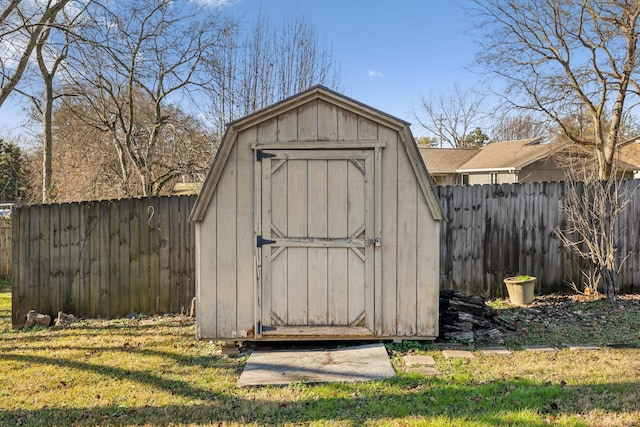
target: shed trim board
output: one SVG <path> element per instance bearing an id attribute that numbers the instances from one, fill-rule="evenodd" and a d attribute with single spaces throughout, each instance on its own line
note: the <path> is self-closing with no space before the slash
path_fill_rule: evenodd
<path id="1" fill-rule="evenodd" d="M 317 86 L 229 125 L 189 219 L 196 223 L 197 336 L 229 340 L 357 339 L 386 338 L 434 339 L 438 332 L 439 255 L 436 250 L 442 213 L 432 183 L 407 123 L 321 86 Z"/>

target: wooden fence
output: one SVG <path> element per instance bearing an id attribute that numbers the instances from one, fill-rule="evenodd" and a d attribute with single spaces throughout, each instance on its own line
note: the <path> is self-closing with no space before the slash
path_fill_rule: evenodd
<path id="1" fill-rule="evenodd" d="M 13 241 L 12 308 L 12 324 L 16 327 L 22 326 L 27 312 L 31 309 L 44 313 L 55 315 L 59 310 L 87 318 L 105 318 L 125 315 L 129 313 L 176 312 L 187 310 L 195 290 L 194 259 L 195 232 L 188 220 L 196 196 L 175 196 L 108 201 L 26 206 L 15 208 L 12 217 Z"/>
<path id="2" fill-rule="evenodd" d="M 555 231 L 559 226 L 566 230 L 567 220 L 562 208 L 568 188 L 564 182 L 469 186 L 454 186 L 436 187 L 446 220 L 442 225 L 441 238 L 441 288 L 459 290 L 466 293 L 488 297 L 505 296 L 507 291 L 501 280 L 511 275 L 528 274 L 538 278 L 536 293 L 546 293 L 571 290 L 567 285 L 572 282 L 579 284 L 582 279 L 581 270 L 585 264 L 560 243 Z M 636 191 L 640 183 L 636 179 L 623 182 L 622 193 L 632 196 L 631 201 L 618 219 L 616 230 L 617 255 L 619 259 L 627 257 L 622 269 L 616 278 L 620 292 L 631 293 L 640 291 L 640 191 Z"/>
<path id="3" fill-rule="evenodd" d="M 122 316 L 134 312 L 179 312 L 186 309 L 195 293 L 195 249 L 194 227 L 187 220 L 196 196 L 169 197 L 17 207 L 13 214 L 12 324 L 21 327 L 29 309 L 54 315 L 60 310 L 91 318 Z M 561 245 L 555 233 L 556 227 L 567 225 L 562 208 L 567 189 L 565 183 L 526 183 L 497 185 L 436 187 L 446 219 L 441 226 L 441 264 L 440 287 L 488 297 L 504 296 L 506 291 L 502 278 L 519 273 L 538 276 L 537 293 L 568 291 L 567 283 L 581 281 L 581 261 Z M 634 191 L 639 181 L 626 181 L 625 188 L 633 197 L 627 209 L 619 219 L 616 239 L 619 257 L 628 257 L 617 279 L 620 292 L 640 292 L 640 191 Z"/>
<path id="4" fill-rule="evenodd" d="M 10 222 L 2 220 L 0 220 L 0 278 L 9 278 L 11 274 L 12 259 L 11 228 Z"/>

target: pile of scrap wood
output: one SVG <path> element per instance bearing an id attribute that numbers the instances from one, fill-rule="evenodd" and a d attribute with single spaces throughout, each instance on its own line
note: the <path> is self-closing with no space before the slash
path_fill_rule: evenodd
<path id="1" fill-rule="evenodd" d="M 467 295 L 461 292 L 443 289 L 440 293 L 440 339 L 447 341 L 476 342 L 489 342 L 501 344 L 504 342 L 503 335 L 505 330 L 515 330 L 515 326 L 501 319 L 495 309 L 488 306 L 482 297 Z"/>

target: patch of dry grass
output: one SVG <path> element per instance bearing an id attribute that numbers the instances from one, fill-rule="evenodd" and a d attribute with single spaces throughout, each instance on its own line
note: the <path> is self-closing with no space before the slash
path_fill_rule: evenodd
<path id="1" fill-rule="evenodd" d="M 538 296 L 534 303 L 527 307 L 514 307 L 502 300 L 494 301 L 490 304 L 499 310 L 500 317 L 515 324 L 516 332 L 507 336 L 507 343 L 512 346 L 531 345 L 564 346 L 575 344 L 586 344 L 600 346 L 610 346 L 640 348 L 640 295 L 620 295 L 614 304 L 608 303 L 604 297 L 587 297 L 576 295 L 554 295 Z"/>
<path id="2" fill-rule="evenodd" d="M 397 378 L 385 381 L 348 384 L 296 384 L 286 387 L 235 388 L 235 384 L 247 358 L 223 356 L 215 343 L 196 340 L 193 320 L 183 317 L 81 322 L 70 327 L 15 331 L 10 329 L 9 293 L 5 290 L 0 298 L 0 425 L 56 426 L 61 425 L 323 425 L 434 425 L 438 426 L 549 425 L 636 425 L 640 417 L 640 355 L 638 349 L 609 349 L 574 352 L 565 349 L 554 353 L 533 353 L 519 351 L 507 356 L 486 356 L 477 351 L 474 360 L 446 360 L 434 346 L 421 346 L 414 349 L 434 356 L 442 376 L 428 377 L 402 372 L 400 360 L 395 360 L 399 371 Z"/>

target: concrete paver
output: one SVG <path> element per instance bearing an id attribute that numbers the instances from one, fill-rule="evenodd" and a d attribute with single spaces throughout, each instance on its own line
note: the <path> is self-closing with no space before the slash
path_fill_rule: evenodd
<path id="1" fill-rule="evenodd" d="M 512 354 L 512 352 L 506 348 L 504 347 L 488 347 L 480 350 L 483 354 L 490 355 L 507 355 Z"/>
<path id="2" fill-rule="evenodd" d="M 243 371 L 238 381 L 238 386 L 277 384 L 281 385 L 296 382 L 316 383 L 321 382 L 349 382 L 379 380 L 394 377 L 395 373 L 383 344 L 373 344 L 328 350 L 257 351 L 251 354 Z"/>
<path id="3" fill-rule="evenodd" d="M 592 351 L 600 349 L 600 347 L 596 346 L 586 345 L 576 344 L 567 345 L 567 346 L 570 351 Z"/>
<path id="4" fill-rule="evenodd" d="M 458 350 L 443 350 L 442 353 L 445 358 L 474 358 L 474 354 L 470 351 Z"/>
<path id="5" fill-rule="evenodd" d="M 426 355 L 404 355 L 403 358 L 404 362 L 407 367 L 415 365 L 428 366 L 435 366 L 435 361 L 432 356 Z"/>
<path id="6" fill-rule="evenodd" d="M 416 373 L 427 376 L 436 375 L 441 375 L 441 373 L 437 368 L 430 366 L 414 366 L 412 367 L 407 367 L 405 370 L 410 373 Z"/>
<path id="7" fill-rule="evenodd" d="M 527 346 L 522 348 L 526 351 L 537 352 L 553 352 L 558 351 L 558 349 L 553 347 L 541 346 Z"/>

